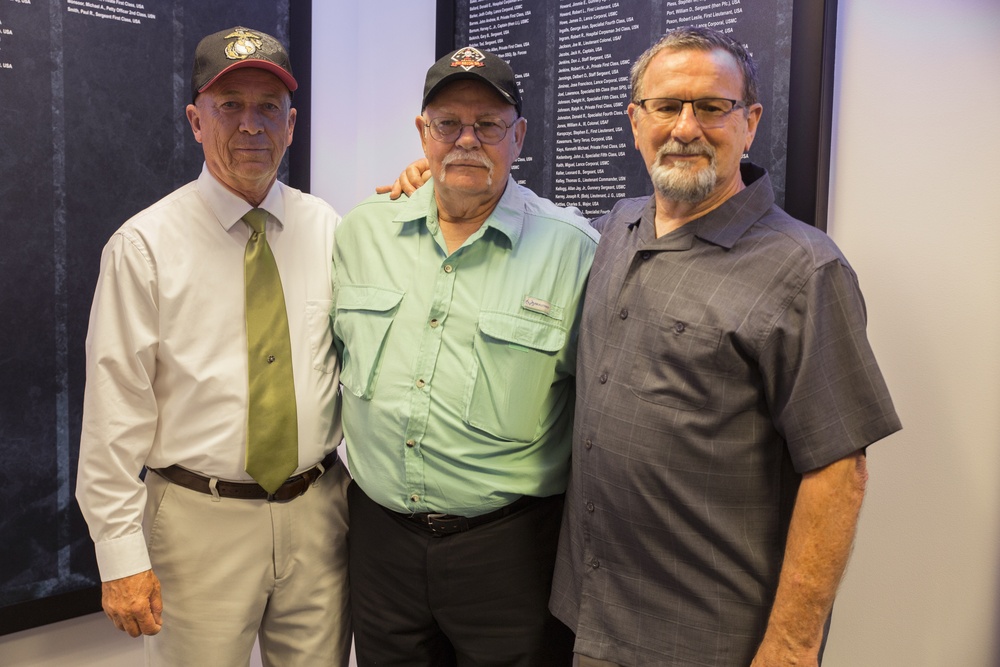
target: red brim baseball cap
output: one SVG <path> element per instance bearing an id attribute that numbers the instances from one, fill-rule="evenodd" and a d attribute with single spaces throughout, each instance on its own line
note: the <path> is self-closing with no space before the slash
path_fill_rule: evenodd
<path id="1" fill-rule="evenodd" d="M 251 67 L 265 70 L 277 76 L 292 93 L 299 86 L 292 73 L 288 54 L 283 45 L 273 37 L 265 33 L 243 27 L 235 27 L 217 32 L 202 39 L 196 48 L 192 78 L 192 100 L 207 89 L 223 75 L 235 69 Z"/>

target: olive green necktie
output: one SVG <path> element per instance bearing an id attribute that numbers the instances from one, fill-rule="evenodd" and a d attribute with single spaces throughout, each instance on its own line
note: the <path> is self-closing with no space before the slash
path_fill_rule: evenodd
<path id="1" fill-rule="evenodd" d="M 265 225 L 268 214 L 264 209 L 254 208 L 242 218 L 252 230 L 245 251 L 245 304 L 247 337 L 249 390 L 247 416 L 246 472 L 271 494 L 294 472 L 298 464 L 298 443 L 296 405 L 292 369 L 291 345 L 284 299 L 276 262 L 266 238 Z"/>

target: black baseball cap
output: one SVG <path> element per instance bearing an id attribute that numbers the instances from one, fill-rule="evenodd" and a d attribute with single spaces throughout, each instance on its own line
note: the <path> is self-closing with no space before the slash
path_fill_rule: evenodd
<path id="1" fill-rule="evenodd" d="M 430 101 L 445 85 L 461 79 L 470 79 L 483 81 L 496 90 L 504 100 L 515 106 L 518 116 L 522 115 L 522 102 L 512 69 L 506 62 L 495 55 L 472 47 L 464 47 L 439 59 L 428 71 L 426 76 L 422 108 L 426 108 Z"/>
<path id="2" fill-rule="evenodd" d="M 274 37 L 262 32 L 239 26 L 209 35 L 202 39 L 196 48 L 192 80 L 192 100 L 209 87 L 224 74 L 235 69 L 250 67 L 266 70 L 277 76 L 291 92 L 297 89 L 298 85 L 292 73 L 289 58 L 286 50 Z"/>

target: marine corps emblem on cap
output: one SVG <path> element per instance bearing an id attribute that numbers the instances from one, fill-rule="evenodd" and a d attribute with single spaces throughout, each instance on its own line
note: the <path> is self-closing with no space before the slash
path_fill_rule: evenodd
<path id="1" fill-rule="evenodd" d="M 485 64 L 481 61 L 485 60 L 485 55 L 478 50 L 472 47 L 467 47 L 456 52 L 452 56 L 451 67 L 461 67 L 467 71 L 471 70 L 474 67 L 485 67 Z"/>
<path id="2" fill-rule="evenodd" d="M 226 45 L 225 52 L 228 59 L 235 60 L 242 60 L 254 55 L 259 48 L 263 45 L 263 40 L 259 35 L 245 30 L 239 29 L 227 35 L 225 39 L 237 38 L 237 40 Z"/>

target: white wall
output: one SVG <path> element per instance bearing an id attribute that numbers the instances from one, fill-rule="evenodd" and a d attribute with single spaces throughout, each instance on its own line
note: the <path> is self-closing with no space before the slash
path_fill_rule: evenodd
<path id="1" fill-rule="evenodd" d="M 837 605 L 825 667 L 996 667 L 994 639 L 1000 629 L 1000 329 L 1000 185 L 995 184 L 1000 144 L 1000 5 L 994 0 L 839 0 L 838 82 L 830 231 L 857 270 L 868 304 L 871 338 L 906 428 L 870 450 L 871 483 L 854 557 Z M 326 0 L 314 3 L 313 190 L 344 212 L 420 154 L 412 119 L 418 111 L 423 74 L 433 59 L 433 0 L 394 0 L 372 3 Z M 0 664 L 29 667 L 138 665 L 137 648 L 98 615 L 0 638 Z"/>
<path id="2" fill-rule="evenodd" d="M 830 231 L 859 274 L 868 307 L 871 339 L 904 423 L 903 431 L 870 450 L 870 490 L 852 563 L 836 607 L 828 666 L 892 667 L 986 666 L 999 664 L 994 645 L 998 627 L 998 532 L 1000 528 L 1000 239 L 1000 188 L 996 181 L 1000 135 L 1000 4 L 995 0 L 840 0 L 838 94 Z"/>
<path id="3" fill-rule="evenodd" d="M 313 43 L 312 192 L 327 200 L 342 214 L 373 192 L 376 185 L 391 183 L 404 167 L 423 155 L 414 119 L 419 114 L 425 71 L 434 62 L 435 0 L 383 0 L 366 4 L 350 0 L 316 0 L 313 9 Z"/>

